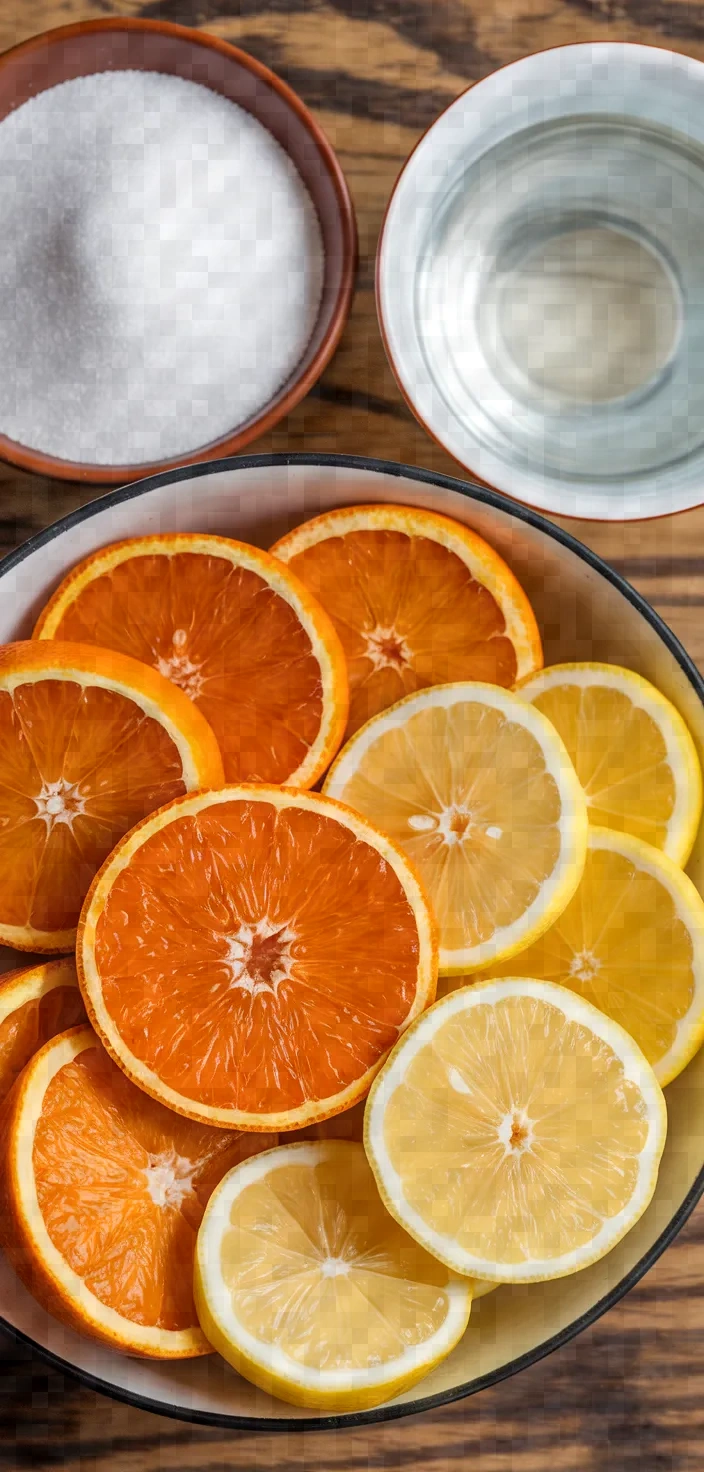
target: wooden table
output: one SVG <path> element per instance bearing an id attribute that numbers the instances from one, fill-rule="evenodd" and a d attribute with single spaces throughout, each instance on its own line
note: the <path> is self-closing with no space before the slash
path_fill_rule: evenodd
<path id="1" fill-rule="evenodd" d="M 112 1403 L 82 1389 L 6 1343 L 1 1388 L 0 1467 L 89 1467 L 97 1472 L 142 1472 L 146 1468 L 214 1472 L 222 1469 L 343 1472 L 419 1467 L 438 1472 L 471 1464 L 483 1472 L 676 1472 L 704 1465 L 704 1204 L 641 1286 L 576 1342 L 516 1378 L 435 1414 L 359 1431 L 291 1436 L 233 1436 L 174 1423 Z M 647 42 L 704 57 L 704 7 L 691 0 L 111 0 L 0 0 L 0 49 L 50 26 L 112 14 L 167 19 L 204 28 L 244 47 L 285 76 L 315 112 L 336 148 L 352 188 L 360 226 L 361 266 L 353 314 L 337 356 L 310 397 L 255 449 L 361 452 L 455 473 L 454 463 L 426 437 L 402 402 L 383 354 L 374 311 L 373 262 L 383 208 L 400 167 L 421 132 L 456 94 L 503 63 L 551 45 L 609 39 Z M 571 522 L 569 528 L 619 568 L 659 609 L 700 664 L 704 666 L 704 516 L 704 511 L 621 528 Z M 46 483 L 2 467 L 0 471 L 0 541 L 6 549 L 92 496 L 89 487 Z"/>

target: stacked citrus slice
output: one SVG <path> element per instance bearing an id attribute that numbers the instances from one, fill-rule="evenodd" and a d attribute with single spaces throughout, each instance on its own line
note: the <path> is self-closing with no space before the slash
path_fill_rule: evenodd
<path id="1" fill-rule="evenodd" d="M 0 1104 L 4 1101 L 25 1065 L 42 1045 L 57 1034 L 85 1020 L 85 1011 L 77 980 L 74 959 L 67 957 L 13 972 L 0 982 Z"/>
<path id="2" fill-rule="evenodd" d="M 680 713 L 653 685 L 633 671 L 616 666 L 588 662 L 556 665 L 523 681 L 518 693 L 544 713 L 560 734 L 571 757 L 586 796 L 590 823 L 634 835 L 662 850 L 676 863 L 684 866 L 690 854 L 702 813 L 702 774 L 694 743 Z"/>
<path id="3" fill-rule="evenodd" d="M 200 710 L 219 740 L 226 781 L 264 781 L 309 787 L 320 777 L 340 744 L 347 716 L 347 681 L 343 650 L 326 612 L 291 571 L 265 552 L 228 538 L 193 534 L 163 534 L 124 541 L 100 550 L 74 568 L 43 611 L 34 630 L 34 638 L 71 640 L 120 651 L 149 665 L 180 687 Z"/>
<path id="4" fill-rule="evenodd" d="M 118 1349 L 149 1357 L 180 1358 L 209 1353 L 211 1348 L 198 1323 L 191 1294 L 195 1237 L 211 1190 L 234 1163 L 273 1142 L 271 1137 L 233 1134 L 191 1123 L 145 1096 L 114 1066 L 89 1027 L 76 1027 L 49 1041 L 27 1065 L 17 1084 L 5 1130 L 4 1181 L 0 1236 L 15 1270 L 41 1304 L 68 1325 Z"/>
<path id="5" fill-rule="evenodd" d="M 662 853 L 632 836 L 594 827 L 590 833 L 586 868 L 576 893 L 554 925 L 520 955 L 520 968 L 529 976 L 556 982 L 583 996 L 626 1029 L 647 1056 L 661 1085 L 669 1083 L 686 1066 L 704 1041 L 704 902 L 690 879 Z M 491 976 L 510 975 L 515 968 L 515 961 L 491 966 Z"/>
<path id="6" fill-rule="evenodd" d="M 351 685 L 348 735 L 400 698 L 430 685 L 472 679 L 509 687 L 542 666 L 541 639 L 529 601 L 504 560 L 477 533 L 449 518 L 423 509 L 392 505 L 372 505 L 331 511 L 299 526 L 271 548 L 305 584 L 328 612 L 342 641 Z"/>
<path id="7" fill-rule="evenodd" d="M 429 688 L 398 703 L 372 720 L 351 739 L 328 774 L 324 790 L 376 822 L 413 859 L 424 879 L 440 926 L 440 970 L 466 972 L 521 950 L 559 915 L 579 883 L 586 855 L 587 821 L 583 794 L 566 750 L 549 721 L 514 694 L 494 686 L 468 682 Z"/>
<path id="8" fill-rule="evenodd" d="M 223 767 L 216 739 L 203 716 L 181 690 L 137 660 L 102 649 L 58 641 L 51 644 L 28 642 L 8 645 L 0 650 L 0 940 L 16 948 L 44 952 L 68 950 L 73 946 L 82 903 L 95 872 L 122 835 L 147 813 L 184 792 L 222 785 Z"/>

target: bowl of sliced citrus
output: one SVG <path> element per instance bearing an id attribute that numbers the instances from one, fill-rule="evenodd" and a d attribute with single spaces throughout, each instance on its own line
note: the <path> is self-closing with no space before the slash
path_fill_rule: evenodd
<path id="1" fill-rule="evenodd" d="M 243 457 L 161 475 L 100 498 L 31 539 L 0 564 L 0 1058 L 0 1323 L 94 1387 L 159 1413 L 229 1427 L 296 1429 L 395 1418 L 462 1397 L 526 1366 L 591 1323 L 639 1279 L 675 1235 L 704 1188 L 704 841 L 701 822 L 704 683 L 675 637 L 639 594 L 571 535 L 487 489 L 400 465 L 344 456 Z"/>

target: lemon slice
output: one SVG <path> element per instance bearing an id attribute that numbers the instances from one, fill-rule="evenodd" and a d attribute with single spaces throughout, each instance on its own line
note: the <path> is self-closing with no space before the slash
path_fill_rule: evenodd
<path id="1" fill-rule="evenodd" d="M 330 771 L 323 790 L 371 819 L 412 857 L 425 881 L 440 929 L 440 971 L 446 973 L 471 971 L 519 952 L 552 923 L 570 899 L 581 877 L 586 853 L 587 819 L 583 793 L 565 748 L 546 717 L 511 692 L 483 683 L 464 682 L 430 688 L 407 698 L 375 717 L 351 739 Z"/>
<path id="2" fill-rule="evenodd" d="M 702 813 L 702 773 L 694 742 L 679 712 L 653 685 L 629 669 L 597 663 L 576 663 L 553 666 L 523 681 L 517 692 L 544 713 L 560 733 L 574 764 L 587 798 L 589 820 L 593 825 L 628 832 L 662 850 L 682 867 L 690 855 Z"/>
<path id="3" fill-rule="evenodd" d="M 644 1053 L 663 1087 L 685 1068 L 704 1040 L 704 902 L 690 879 L 662 853 L 632 836 L 605 829 L 592 829 L 584 875 L 575 895 L 554 926 L 521 955 L 521 969 L 532 977 L 557 982 L 582 995 L 626 1029 Z M 491 967 L 491 976 L 508 974 L 507 966 Z"/>
<path id="4" fill-rule="evenodd" d="M 472 1284 L 457 1277 L 410 1238 L 384 1209 L 362 1146 L 353 1142 L 321 1141 L 291 1144 L 263 1153 L 255 1169 L 233 1169 L 212 1195 L 198 1235 L 195 1271 L 195 1299 L 201 1324 L 209 1341 L 248 1381 L 290 1403 L 329 1410 L 354 1410 L 377 1405 L 414 1384 L 448 1354 L 466 1329 L 472 1300 Z"/>
<path id="5" fill-rule="evenodd" d="M 365 1146 L 388 1210 L 415 1239 L 455 1271 L 495 1281 L 527 1282 L 560 1277 L 582 1268 L 606 1254 L 643 1213 L 653 1194 L 666 1132 L 666 1110 L 660 1086 L 639 1048 L 621 1027 L 573 992 L 550 983 L 517 978 L 474 983 L 437 1002 L 404 1034 L 371 1089 L 365 1116 Z"/>

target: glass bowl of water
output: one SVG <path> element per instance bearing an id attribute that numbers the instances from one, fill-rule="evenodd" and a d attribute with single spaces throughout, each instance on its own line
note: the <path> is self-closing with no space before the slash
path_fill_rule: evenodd
<path id="1" fill-rule="evenodd" d="M 378 257 L 377 302 L 387 353 L 402 390 L 423 425 L 463 466 L 493 486 L 540 509 L 577 517 L 623 520 L 667 514 L 701 504 L 704 494 L 704 64 L 680 55 L 637 45 L 602 43 L 564 47 L 528 57 L 497 72 L 457 99 L 424 136 L 399 178 L 387 212 Z"/>

